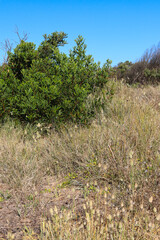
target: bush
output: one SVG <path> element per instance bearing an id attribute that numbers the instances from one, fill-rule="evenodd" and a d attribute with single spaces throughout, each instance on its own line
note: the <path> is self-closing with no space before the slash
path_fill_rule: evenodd
<path id="1" fill-rule="evenodd" d="M 18 98 L 17 92 L 18 94 L 18 87 L 20 83 L 20 82 L 15 76 L 10 68 L 6 65 L 4 68 L 0 68 L 0 118 L 2 118 L 7 115 L 12 115 L 12 111 L 15 107 L 15 103 L 17 96 Z"/>
<path id="2" fill-rule="evenodd" d="M 56 122 L 60 122 L 68 120 L 82 122 L 87 122 L 88 119 L 94 115 L 96 106 L 100 107 L 100 98 L 95 93 L 103 88 L 108 79 L 108 71 L 110 67 L 110 62 L 108 59 L 105 65 L 101 68 L 99 63 L 95 63 L 91 55 L 86 55 L 86 45 L 82 36 L 80 36 L 75 40 L 76 46 L 70 52 L 69 56 L 60 52 L 58 47 L 63 46 L 66 42 L 64 39 L 68 36 L 61 32 L 56 32 L 49 35 L 44 35 L 44 40 L 36 51 L 35 44 L 22 41 L 15 49 L 13 53 L 9 53 L 9 59 L 8 64 L 0 70 L 0 77 L 1 95 L 0 100 L 1 118 L 8 114 L 12 117 L 16 117 L 23 121 L 35 122 L 39 121 Z M 88 109 L 86 103 L 89 95 L 94 94 L 92 109 Z"/>
<path id="3" fill-rule="evenodd" d="M 127 72 L 129 68 L 132 68 L 130 67 L 134 64 L 133 63 L 129 61 L 124 61 L 126 62 L 120 62 L 114 69 L 116 72 L 117 79 L 122 79 L 126 77 L 126 72 Z"/>
<path id="4" fill-rule="evenodd" d="M 159 83 L 160 79 L 160 44 L 156 47 L 154 47 L 149 50 L 147 50 L 140 60 L 130 66 L 129 68 L 125 69 L 123 75 L 118 75 L 118 71 L 117 70 L 117 75 L 119 79 L 122 77 L 124 77 L 127 83 L 131 84 L 138 83 L 143 84 L 154 83 Z M 119 66 L 124 66 L 125 63 L 124 63 Z"/>

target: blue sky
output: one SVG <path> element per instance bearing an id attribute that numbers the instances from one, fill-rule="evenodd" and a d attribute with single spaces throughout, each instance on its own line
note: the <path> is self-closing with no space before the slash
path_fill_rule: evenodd
<path id="1" fill-rule="evenodd" d="M 65 0 L 44 0 L 0 0 L 0 42 L 4 42 L 8 38 L 11 42 L 17 40 L 15 30 L 17 25 L 20 33 L 27 32 L 29 36 L 28 41 L 32 41 L 38 46 L 43 39 L 42 34 L 49 34 L 55 31 L 63 31 L 68 34 L 68 45 L 60 49 L 66 53 L 74 46 L 74 40 L 78 35 L 82 35 L 85 39 L 87 46 L 87 53 L 92 54 L 96 62 L 104 63 L 108 58 L 112 60 L 113 66 L 124 60 L 136 61 L 143 54 L 146 49 L 158 44 L 160 41 L 160 1 L 158 0 L 147 1 L 139 0 L 119 0 L 114 1 L 96 0 Z M 2 62 L 3 53 L 0 49 L 0 62 Z"/>

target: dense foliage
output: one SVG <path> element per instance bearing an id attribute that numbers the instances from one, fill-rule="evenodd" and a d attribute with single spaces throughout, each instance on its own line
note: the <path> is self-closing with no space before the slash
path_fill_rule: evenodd
<path id="1" fill-rule="evenodd" d="M 14 118 L 18 118 L 23 121 L 36 122 L 36 121 L 59 122 L 69 120 L 81 122 L 86 122 L 88 118 L 94 115 L 96 106 L 100 107 L 100 97 L 96 94 L 104 85 L 108 79 L 108 72 L 110 68 L 110 63 L 109 59 L 101 68 L 99 63 L 95 63 L 93 57 L 90 55 L 86 55 L 86 45 L 82 36 L 80 36 L 75 40 L 76 44 L 69 54 L 69 56 L 60 52 L 59 47 L 65 45 L 67 36 L 64 32 L 55 32 L 47 36 L 48 35 L 44 35 L 44 39 L 37 49 L 34 43 L 22 41 L 16 47 L 13 52 L 8 52 L 8 63 L 0 67 L 0 116 L 2 120 L 7 115 L 8 115 Z M 92 103 L 88 109 L 86 102 L 91 93 L 93 95 L 92 99 Z"/>
<path id="2" fill-rule="evenodd" d="M 128 61 L 124 61 L 126 62 L 120 62 L 114 69 L 118 79 L 121 79 L 126 77 L 126 73 L 130 68 L 132 66 L 132 62 Z"/>

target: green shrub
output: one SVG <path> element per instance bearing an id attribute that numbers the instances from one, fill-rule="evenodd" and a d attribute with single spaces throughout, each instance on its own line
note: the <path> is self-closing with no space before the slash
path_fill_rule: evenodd
<path id="1" fill-rule="evenodd" d="M 146 68 L 144 71 L 144 75 L 145 77 L 148 81 L 149 82 L 160 81 L 160 69 L 154 69 L 154 68 L 150 70 L 151 69 Z"/>
<path id="2" fill-rule="evenodd" d="M 2 118 L 7 115 L 11 115 L 13 114 L 12 111 L 15 107 L 15 103 L 18 97 L 18 87 L 20 83 L 20 81 L 16 78 L 11 69 L 6 65 L 5 67 L 0 69 L 0 118 Z"/>
<path id="3" fill-rule="evenodd" d="M 9 113 L 11 117 L 16 117 L 23 121 L 35 122 L 39 121 L 60 122 L 68 120 L 82 122 L 87 122 L 88 119 L 93 116 L 96 108 L 101 106 L 100 96 L 99 98 L 96 93 L 103 88 L 108 79 L 108 71 L 111 63 L 108 59 L 102 68 L 100 64 L 95 63 L 91 55 L 86 55 L 86 45 L 82 36 L 80 36 L 75 40 L 76 46 L 70 52 L 69 56 L 60 52 L 58 47 L 65 44 L 66 33 L 57 33 L 57 32 L 50 35 L 44 35 L 44 40 L 36 51 L 34 43 L 28 43 L 23 41 L 15 48 L 13 53 L 9 53 L 9 61 L 7 66 L 0 71 L 1 100 L 0 107 L 2 113 L 1 117 Z M 90 94 L 93 94 L 93 97 L 91 109 L 87 108 L 86 102 Z"/>
<path id="4" fill-rule="evenodd" d="M 124 61 L 126 62 L 121 62 L 116 66 L 118 67 L 115 67 L 117 79 L 122 79 L 126 77 L 126 74 L 129 69 L 130 69 L 133 64 L 133 63 L 129 61 Z"/>

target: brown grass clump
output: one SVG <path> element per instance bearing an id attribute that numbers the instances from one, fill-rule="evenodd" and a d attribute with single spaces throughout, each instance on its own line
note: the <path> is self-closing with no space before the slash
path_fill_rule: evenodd
<path id="1" fill-rule="evenodd" d="M 159 86 L 155 87 L 134 88 L 118 83 L 114 83 L 115 93 L 110 103 L 106 102 L 103 112 L 99 114 L 89 127 L 70 125 L 61 127 L 58 131 L 54 129 L 50 130 L 45 126 L 49 135 L 43 135 L 44 127 L 40 123 L 37 127 L 25 126 L 27 127 L 17 126 L 12 122 L 7 123 L 0 128 L 0 205 L 0 227 L 0 235 L 4 239 L 41 239 L 45 240 L 58 239 L 160 239 L 160 200 L 160 133 L 159 129 L 160 109 L 160 101 Z M 12 220 L 7 214 L 6 207 L 12 206 Z"/>

